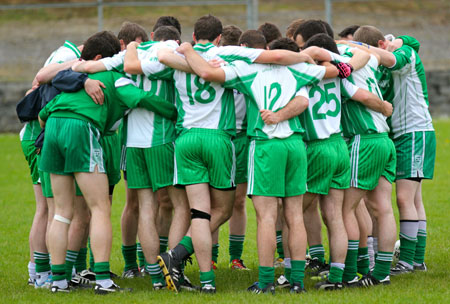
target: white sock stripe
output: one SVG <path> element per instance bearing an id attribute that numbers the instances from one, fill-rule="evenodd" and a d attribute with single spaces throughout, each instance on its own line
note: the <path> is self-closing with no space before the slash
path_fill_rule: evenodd
<path id="1" fill-rule="evenodd" d="M 417 241 L 417 238 L 412 236 L 409 236 L 403 233 L 401 233 L 399 234 L 400 238 L 403 238 L 410 241 Z"/>
<path id="2" fill-rule="evenodd" d="M 59 215 L 55 214 L 54 216 L 54 220 L 70 225 L 71 222 L 72 221 Z"/>

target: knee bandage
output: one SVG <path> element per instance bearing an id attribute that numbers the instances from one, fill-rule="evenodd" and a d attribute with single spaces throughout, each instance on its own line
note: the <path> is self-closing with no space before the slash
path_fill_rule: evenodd
<path id="1" fill-rule="evenodd" d="M 202 211 L 195 209 L 190 209 L 191 213 L 191 219 L 205 219 L 210 221 L 211 219 L 211 215 Z"/>
<path id="2" fill-rule="evenodd" d="M 56 214 L 54 216 L 54 220 L 70 225 L 71 221 L 71 220 Z"/>

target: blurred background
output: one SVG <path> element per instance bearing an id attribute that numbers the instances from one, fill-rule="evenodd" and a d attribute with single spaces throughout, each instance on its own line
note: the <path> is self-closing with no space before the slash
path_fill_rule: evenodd
<path id="1" fill-rule="evenodd" d="M 124 20 L 139 23 L 150 33 L 157 18 L 163 15 L 171 15 L 178 18 L 182 26 L 182 40 L 190 41 L 195 21 L 203 15 L 210 13 L 220 18 L 224 25 L 233 24 L 244 30 L 257 27 L 264 22 L 270 22 L 276 24 L 283 34 L 291 21 L 298 18 L 331 20 L 335 35 L 347 26 L 354 24 L 376 26 L 385 34 L 401 35 L 408 34 L 418 39 L 421 45 L 419 54 L 427 72 L 430 106 L 433 117 L 450 115 L 450 0 L 401 0 L 391 1 L 365 0 L 284 0 L 270 1 L 266 0 L 194 1 L 181 0 L 167 1 L 70 0 L 0 0 L 0 111 L 0 132 L 16 132 L 22 127 L 15 114 L 15 105 L 29 88 L 34 77 L 52 51 L 56 49 L 68 40 L 78 45 L 100 28 L 117 33 Z M 56 8 L 51 6 L 64 6 L 67 2 L 75 6 L 70 8 Z M 146 6 L 145 2 L 152 2 L 151 6 Z M 102 9 L 98 10 L 98 4 L 102 4 Z"/>

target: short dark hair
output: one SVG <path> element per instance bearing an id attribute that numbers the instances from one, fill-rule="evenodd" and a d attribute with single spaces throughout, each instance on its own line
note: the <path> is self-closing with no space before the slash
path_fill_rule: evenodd
<path id="1" fill-rule="evenodd" d="M 201 17 L 196 22 L 194 26 L 194 33 L 196 40 L 203 40 L 201 39 L 207 40 L 211 42 L 215 39 L 221 34 L 223 29 L 221 21 L 215 16 L 209 14 Z"/>
<path id="2" fill-rule="evenodd" d="M 322 33 L 321 34 L 317 34 L 310 38 L 305 44 L 305 48 L 312 46 L 315 46 L 323 48 L 337 54 L 339 54 L 339 52 L 336 44 L 333 38 L 331 38 L 328 34 Z"/>
<path id="3" fill-rule="evenodd" d="M 334 39 L 334 32 L 330 24 L 327 22 L 323 20 L 319 20 L 324 26 L 327 34 L 332 38 Z"/>
<path id="4" fill-rule="evenodd" d="M 266 23 L 263 24 L 259 26 L 259 27 L 257 30 L 262 32 L 266 40 L 267 44 L 268 44 L 274 40 L 275 40 L 282 37 L 282 35 L 279 29 L 275 24 L 266 22 Z"/>
<path id="5" fill-rule="evenodd" d="M 176 28 L 181 35 L 181 26 L 179 21 L 176 17 L 170 16 L 162 16 L 158 18 L 154 26 L 152 31 L 154 32 L 161 26 L 172 26 Z"/>
<path id="6" fill-rule="evenodd" d="M 310 38 L 316 34 L 321 33 L 327 33 L 326 29 L 323 23 L 318 20 L 307 20 L 299 25 L 297 29 L 294 34 L 293 39 L 296 40 L 297 36 L 300 35 L 302 36 L 304 42 L 305 42 Z"/>
<path id="7" fill-rule="evenodd" d="M 223 28 L 222 37 L 220 43 L 222 46 L 233 45 L 239 45 L 239 39 L 242 34 L 242 30 L 236 26 L 232 25 L 228 25 Z"/>
<path id="8" fill-rule="evenodd" d="M 299 52 L 300 50 L 297 44 L 292 39 L 288 38 L 280 38 L 273 41 L 269 44 L 269 48 L 270 50 L 281 49 L 289 50 L 295 52 Z"/>
<path id="9" fill-rule="evenodd" d="M 108 31 L 102 31 L 95 34 L 90 37 L 84 42 L 84 46 L 81 54 L 81 58 L 85 60 L 91 60 L 95 58 L 95 56 L 100 55 L 104 58 L 107 57 L 111 57 L 119 52 L 120 52 L 121 48 L 119 39 L 112 32 Z"/>
<path id="10" fill-rule="evenodd" d="M 122 25 L 117 37 L 119 40 L 123 40 L 124 44 L 127 45 L 131 42 L 136 40 L 137 38 L 141 38 L 142 42 L 145 42 L 149 40 L 148 36 L 144 28 L 138 24 L 136 23 L 128 22 L 124 22 Z"/>
<path id="11" fill-rule="evenodd" d="M 339 37 L 344 38 L 348 36 L 349 35 L 354 35 L 357 29 L 358 30 L 360 26 L 358 25 L 352 25 L 345 28 L 339 33 L 338 34 Z"/>
<path id="12" fill-rule="evenodd" d="M 382 32 L 377 28 L 373 26 L 366 25 L 358 28 L 358 30 L 354 33 L 353 38 L 356 41 L 362 42 L 367 44 L 371 46 L 378 47 L 378 40 L 385 41 L 385 38 Z"/>
<path id="13" fill-rule="evenodd" d="M 159 26 L 155 31 L 153 35 L 153 40 L 156 41 L 175 40 L 180 40 L 180 34 L 176 28 L 172 26 Z"/>
<path id="14" fill-rule="evenodd" d="M 251 48 L 256 48 L 265 49 L 267 45 L 267 44 L 266 40 L 264 36 L 260 31 L 254 30 L 246 30 L 241 36 L 239 40 L 239 45 L 244 45 Z"/>

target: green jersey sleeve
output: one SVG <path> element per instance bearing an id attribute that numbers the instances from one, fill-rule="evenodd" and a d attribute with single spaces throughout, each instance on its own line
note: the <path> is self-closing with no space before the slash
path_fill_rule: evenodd
<path id="1" fill-rule="evenodd" d="M 418 53 L 420 48 L 420 42 L 415 38 L 411 36 L 405 35 L 401 35 L 403 36 L 398 36 L 397 38 L 402 40 L 404 45 L 407 45 L 411 47 Z"/>
<path id="2" fill-rule="evenodd" d="M 394 51 L 393 54 L 394 55 L 396 59 L 396 64 L 395 62 L 394 66 L 390 67 L 391 70 L 399 70 L 404 68 L 411 64 L 411 57 L 413 50 L 410 46 L 404 45 L 402 47 Z"/>
<path id="3" fill-rule="evenodd" d="M 135 87 L 130 79 L 123 77 L 116 80 L 115 85 L 118 97 L 128 108 L 132 108 L 141 107 L 160 115 L 164 117 L 172 120 L 176 119 L 177 114 L 175 106 L 168 102 L 164 99 L 153 94 L 154 93 L 147 92 L 139 88 Z"/>

